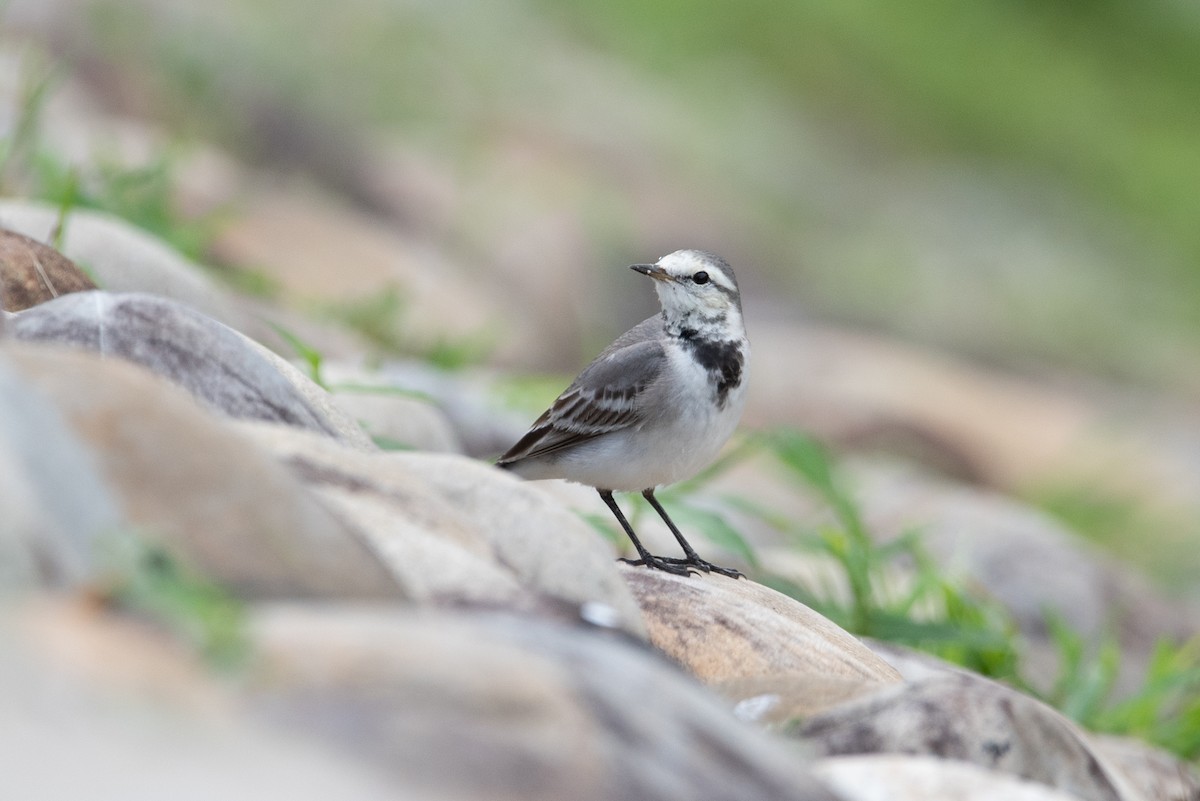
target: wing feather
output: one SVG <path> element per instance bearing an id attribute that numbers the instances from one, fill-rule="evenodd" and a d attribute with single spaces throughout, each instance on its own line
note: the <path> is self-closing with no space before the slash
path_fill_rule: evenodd
<path id="1" fill-rule="evenodd" d="M 638 402 L 645 390 L 661 375 L 667 356 L 658 338 L 645 338 L 657 329 L 647 325 L 657 322 L 653 317 L 619 339 L 580 374 L 531 428 L 497 463 L 502 466 L 556 452 L 602 435 L 637 425 L 645 418 Z"/>

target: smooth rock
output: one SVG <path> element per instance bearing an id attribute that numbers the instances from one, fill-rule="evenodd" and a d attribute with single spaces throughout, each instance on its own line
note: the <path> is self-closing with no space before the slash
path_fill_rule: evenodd
<path id="1" fill-rule="evenodd" d="M 24 235 L 0 228 L 0 308 L 12 312 L 28 308 L 67 293 L 96 289 L 96 284 L 72 262 L 50 246 Z"/>
<path id="2" fill-rule="evenodd" d="M 117 496 L 123 515 L 145 538 L 161 544 L 188 565 L 248 598 L 400 598 L 402 591 L 359 532 L 346 527 L 310 495 L 281 465 L 197 404 L 193 397 L 140 367 L 121 360 L 107 360 L 95 354 L 40 345 L 7 342 L 0 346 L 0 353 L 17 375 L 49 399 L 50 404 L 67 419 L 74 434 L 87 444 L 105 482 Z"/>
<path id="3" fill-rule="evenodd" d="M 763 425 L 797 425 L 853 450 L 905 454 L 959 477 L 1012 487 L 1072 462 L 1071 448 L 1089 440 L 1090 411 L 1082 400 L 1000 372 L 975 367 L 959 359 L 865 333 L 825 326 L 769 323 L 755 326 L 756 390 L 747 409 L 747 417 Z M 794 378 L 800 374 L 810 379 L 799 385 Z M 1020 421 L 1019 435 L 1014 434 L 1013 421 Z"/>
<path id="4" fill-rule="evenodd" d="M 420 474 L 390 463 L 385 453 L 364 453 L 338 446 L 327 439 L 293 429 L 258 423 L 239 423 L 238 429 L 280 460 L 289 471 L 321 498 L 325 506 L 369 539 L 373 550 L 414 600 L 429 603 L 488 603 L 529 608 L 534 601 L 505 567 L 497 563 L 483 533 L 450 504 Z"/>
<path id="5" fill-rule="evenodd" d="M 239 331 L 281 353 L 291 353 L 289 344 L 273 326 L 279 325 L 317 347 L 324 355 L 361 353 L 362 344 L 343 332 L 257 299 L 235 295 L 212 278 L 205 270 L 150 234 L 127 221 L 99 211 L 76 208 L 68 215 L 62 247 L 65 255 L 86 268 L 103 289 L 114 292 L 144 292 L 175 300 Z M 21 199 L 0 199 L 0 223 L 37 241 L 48 241 L 60 215 L 57 207 Z M 157 142 L 132 160 L 149 164 L 163 146 Z M 191 164 L 185 157 L 177 166 L 181 183 L 190 182 Z M 94 153 L 73 154 L 68 161 L 87 161 Z M 104 138 L 105 159 L 111 156 L 111 137 Z M 77 123 L 79 130 L 96 131 L 95 124 Z M 201 202 L 207 205 L 227 203 L 228 198 L 216 202 L 211 196 Z M 135 136 L 144 136 L 144 127 L 134 122 Z M 84 149 L 95 151 L 94 142 Z"/>
<path id="6" fill-rule="evenodd" d="M 1148 801 L 1120 770 L 1090 745 L 1085 734 L 1073 723 L 1043 703 L 987 679 L 964 674 L 937 677 L 885 689 L 792 725 L 787 730 L 823 755 L 889 753 L 927 755 L 970 762 L 985 768 L 1041 783 L 1090 801 Z"/>
<path id="7" fill-rule="evenodd" d="M 818 672 L 790 673 L 748 678 L 734 678 L 711 683 L 710 687 L 731 702 L 735 716 L 744 721 L 768 727 L 774 727 L 817 714 L 845 702 L 870 694 L 884 686 L 878 681 L 856 677 L 822 674 Z"/>
<path id="8" fill-rule="evenodd" d="M 801 758 L 780 741 L 737 722 L 718 701 L 651 652 L 616 637 L 523 617 L 402 612 L 393 610 L 286 605 L 259 608 L 252 618 L 251 639 L 255 646 L 251 689 L 265 715 L 290 729 L 318 734 L 344 749 L 372 759 L 412 784 L 463 798 L 596 801 L 635 799 L 738 801 L 835 798 L 810 778 Z"/>
<path id="9" fill-rule="evenodd" d="M 479 336 L 481 332 L 496 329 L 502 320 L 506 327 L 530 328 L 526 321 L 500 312 L 505 307 L 498 298 L 505 289 L 495 276 L 482 271 L 470 275 L 447 253 L 405 233 L 401 228 L 347 208 L 343 202 L 311 192 L 309 188 L 258 185 L 242 195 L 239 212 L 218 232 L 212 249 L 227 263 L 251 264 L 273 278 L 291 300 L 348 303 L 396 292 L 403 305 L 394 322 L 396 333 L 418 349 L 445 341 Z M 353 265 L 353 269 L 331 269 L 329 265 Z"/>
<path id="10" fill-rule="evenodd" d="M 115 294 L 99 291 L 71 294 L 9 317 L 9 336 L 19 340 L 74 345 L 136 362 L 180 385 L 214 409 L 232 417 L 265 420 L 313 430 L 364 447 L 370 447 L 364 434 L 352 423 L 335 419 L 315 406 L 297 387 L 308 381 L 295 368 L 233 330 L 188 307 L 164 298 L 143 294 Z M 309 386 L 309 396 L 328 395 Z"/>
<path id="11" fill-rule="evenodd" d="M 319 385 L 295 365 L 258 342 L 243 336 L 242 341 L 262 357 L 267 362 L 272 365 L 316 414 L 324 427 L 334 432 L 337 440 L 343 444 L 367 451 L 379 450 L 369 435 L 352 415 L 336 400 L 331 392 Z"/>
<path id="12" fill-rule="evenodd" d="M 651 642 L 705 683 L 776 676 L 814 675 L 822 680 L 833 677 L 883 686 L 900 681 L 900 675 L 847 632 L 794 599 L 746 579 L 735 580 L 710 574 L 683 577 L 622 563 L 621 571 L 641 606 Z"/>
<path id="13" fill-rule="evenodd" d="M 434 603 L 489 602 L 529 609 L 541 594 L 580 605 L 596 602 L 612 609 L 619 626 L 635 633 L 643 631 L 639 607 L 617 573 L 612 555 L 586 524 L 528 485 L 500 471 L 464 457 L 421 453 L 361 453 L 294 429 L 256 424 L 240 424 L 238 428 L 271 452 L 342 515 L 370 537 L 374 547 L 415 598 Z"/>
<path id="14" fill-rule="evenodd" d="M 885 542 L 915 528 L 921 532 L 921 546 L 942 565 L 946 574 L 981 586 L 1013 614 L 1023 634 L 1035 645 L 1030 654 L 1037 661 L 1033 676 L 1053 677 L 1058 654 L 1046 625 L 1046 614 L 1051 612 L 1084 637 L 1100 637 L 1115 629 L 1123 649 L 1123 687 L 1130 687 L 1138 681 L 1157 643 L 1163 639 L 1182 640 L 1197 632 L 1192 616 L 1151 589 L 1146 581 L 1039 510 L 992 492 L 944 481 L 897 465 L 874 462 L 852 466 L 850 477 L 857 489 L 864 521 L 877 539 Z"/>
<path id="15" fill-rule="evenodd" d="M 378 370 L 367 371 L 352 363 L 335 362 L 325 365 L 324 372 L 330 386 L 363 384 L 380 385 L 400 391 L 415 393 L 433 402 L 450 423 L 464 453 L 480 458 L 494 458 L 508 448 L 523 434 L 532 418 L 527 413 L 517 414 L 498 403 L 497 375 L 493 372 L 477 369 L 446 371 L 419 360 L 392 360 L 384 363 Z"/>
<path id="16" fill-rule="evenodd" d="M 377 444 L 384 444 L 393 449 L 456 453 L 463 453 L 463 446 L 447 417 L 432 403 L 424 398 L 390 391 L 384 387 L 369 387 L 341 388 L 334 386 L 333 396 L 339 406 L 360 425 Z"/>
<path id="17" fill-rule="evenodd" d="M 1136 689 L 1157 643 L 1163 639 L 1182 641 L 1196 633 L 1191 606 L 1153 589 L 1143 577 L 1041 510 L 993 491 L 948 480 L 894 460 L 856 457 L 840 461 L 838 482 L 850 496 L 871 538 L 882 545 L 915 532 L 920 549 L 936 563 L 940 575 L 965 588 L 978 587 L 1012 614 L 1027 644 L 1027 677 L 1048 692 L 1058 670 L 1059 650 L 1047 626 L 1047 613 L 1055 615 L 1081 636 L 1093 640 L 1116 633 L 1123 651 L 1118 693 Z M 708 499 L 730 496 L 744 498 L 787 521 L 800 533 L 838 524 L 827 504 L 799 480 L 764 455 L 756 455 L 720 476 L 703 494 Z M 760 517 L 708 500 L 754 548 L 765 571 L 795 582 L 823 600 L 844 604 L 852 598 L 844 569 L 828 556 L 801 548 Z M 872 589 L 881 600 L 905 598 L 912 590 L 914 577 L 909 560 L 898 560 L 874 571 Z M 939 614 L 937 602 L 913 607 L 911 615 Z"/>
<path id="18" fill-rule="evenodd" d="M 1166 801 L 1193 801 L 1200 797 L 1200 776 L 1194 768 L 1171 754 L 1134 739 L 1090 733 L 1085 734 L 1088 743 L 1112 765 L 1116 766 L 1133 785 L 1140 790 L 1145 798 Z M 974 676 L 970 672 L 930 655 L 894 643 L 866 640 L 867 646 L 898 670 L 907 682 L 918 682 L 941 676 Z"/>
<path id="19" fill-rule="evenodd" d="M 154 801 L 168 797 L 175 801 L 258 801 L 275 798 L 306 801 L 336 798 L 377 801 L 400 798 L 464 801 L 423 793 L 359 759 L 345 756 L 301 733 L 268 725 L 246 710 L 225 676 L 220 678 L 158 629 L 104 610 L 100 605 L 56 598 L 34 598 L 19 607 L 0 607 L 0 733 L 5 765 L 0 785 L 6 798 L 45 801 L 107 800 Z M 54 754 L 69 755 L 69 766 L 51 767 Z"/>
<path id="20" fill-rule="evenodd" d="M 8 346 L 0 345 L 0 596 L 41 586 L 71 586 L 95 575 L 97 542 L 123 525 L 115 500 L 101 478 L 95 461 L 48 398 L 26 382 L 8 358 Z"/>
<path id="21" fill-rule="evenodd" d="M 886 754 L 882 755 L 832 757 L 819 760 L 813 766 L 813 773 L 844 801 L 1078 801 L 1078 796 L 1058 791 L 1044 785 L 1018 779 L 965 762 L 927 757 Z"/>
<path id="22" fill-rule="evenodd" d="M 101 287 L 112 292 L 145 292 L 172 299 L 240 330 L 249 320 L 243 318 L 227 295 L 194 264 L 148 233 L 113 215 L 89 209 L 74 209 L 67 218 L 62 241 L 62 253 L 75 262 L 86 266 Z M 4 199 L 0 201 L 0 224 L 39 241 L 48 241 L 59 219 L 59 209 L 52 205 L 24 200 Z"/>
<path id="23" fill-rule="evenodd" d="M 1128 387 L 1102 386 L 1092 380 L 1074 382 L 1066 374 L 1049 381 L 973 364 L 963 359 L 867 333 L 816 325 L 763 321 L 754 325 L 755 381 L 744 419 L 753 426 L 796 425 L 838 445 L 838 450 L 901 456 L 962 480 L 1016 494 L 1082 493 L 1112 503 L 1129 517 L 1130 530 L 1156 531 L 1149 557 L 1140 546 L 1114 541 L 1113 550 L 1154 566 L 1186 588 L 1198 565 L 1187 538 L 1167 532 L 1195 531 L 1200 521 L 1200 438 L 1196 435 L 1200 418 L 1195 405 Z M 1165 364 L 1181 364 L 1178 345 L 1173 347 Z"/>
<path id="24" fill-rule="evenodd" d="M 486 537 L 498 561 L 514 573 L 521 584 L 553 597 L 581 603 L 600 602 L 612 607 L 624 627 L 639 633 L 644 631 L 639 603 L 621 575 L 610 548 L 587 523 L 562 506 L 533 483 L 526 482 L 482 462 L 452 454 L 402 453 L 391 453 L 387 459 L 423 476 Z"/>
<path id="25" fill-rule="evenodd" d="M 1200 773 L 1195 765 L 1184 761 L 1173 754 L 1133 738 L 1093 734 L 1089 738 L 1093 746 L 1113 764 L 1117 765 L 1142 792 L 1146 798 L 1156 801 L 1195 801 L 1200 798 Z"/>

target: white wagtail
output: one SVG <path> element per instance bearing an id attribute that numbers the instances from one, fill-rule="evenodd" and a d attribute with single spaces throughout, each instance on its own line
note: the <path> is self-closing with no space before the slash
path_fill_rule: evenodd
<path id="1" fill-rule="evenodd" d="M 652 264 L 635 264 L 630 268 L 653 279 L 663 311 L 624 333 L 590 363 L 497 464 L 527 479 L 562 478 L 595 487 L 630 539 L 641 558 L 627 562 L 686 576 L 694 569 L 739 578 L 738 570 L 719 567 L 702 559 L 688 543 L 653 494 L 656 487 L 689 478 L 712 461 L 737 426 L 744 405 L 749 348 L 743 325 L 739 292 L 732 268 L 719 256 L 698 250 L 679 250 Z M 666 523 L 685 553 L 683 560 L 654 556 L 643 546 L 612 496 L 613 491 L 639 491 Z"/>

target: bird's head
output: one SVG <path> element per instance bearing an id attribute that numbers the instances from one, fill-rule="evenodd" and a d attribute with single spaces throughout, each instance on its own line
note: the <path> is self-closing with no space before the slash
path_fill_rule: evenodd
<path id="1" fill-rule="evenodd" d="M 741 332 L 741 312 L 740 293 L 732 268 L 724 259 L 712 253 L 696 250 L 679 250 L 661 258 L 657 263 L 632 265 L 631 269 L 653 278 L 668 328 L 695 330 L 711 334 L 723 333 L 722 338 Z"/>

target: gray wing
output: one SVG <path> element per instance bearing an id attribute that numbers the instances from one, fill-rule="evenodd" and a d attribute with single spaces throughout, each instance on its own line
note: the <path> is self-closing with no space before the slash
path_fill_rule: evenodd
<path id="1" fill-rule="evenodd" d="M 656 334 L 662 323 L 656 318 L 651 318 L 620 337 L 578 376 L 531 428 L 497 463 L 501 466 L 567 448 L 600 435 L 637 425 L 644 418 L 639 401 L 644 391 L 661 375 L 667 356 Z"/>

